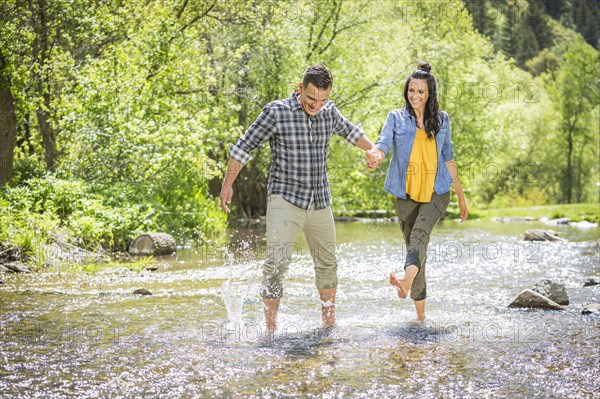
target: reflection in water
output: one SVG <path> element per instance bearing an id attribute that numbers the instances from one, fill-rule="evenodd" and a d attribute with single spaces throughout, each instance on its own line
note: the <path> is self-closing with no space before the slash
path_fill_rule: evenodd
<path id="1" fill-rule="evenodd" d="M 261 233 L 238 232 L 227 248 L 205 248 L 181 253 L 170 268 L 153 273 L 121 271 L 92 274 L 42 273 L 27 275 L 3 275 L 0 290 L 0 397 L 247 398 L 329 397 L 396 398 L 520 398 L 543 397 L 588 398 L 599 392 L 600 318 L 581 316 L 581 308 L 587 302 L 600 302 L 600 289 L 582 286 L 587 277 L 600 274 L 597 241 L 599 231 L 557 227 L 569 243 L 530 243 L 522 241 L 523 231 L 536 225 L 469 222 L 461 225 L 446 220 L 436 228 L 428 258 L 428 320 L 424 323 L 412 322 L 415 313 L 411 302 L 399 300 L 387 280 L 390 271 L 402 267 L 404 254 L 397 224 L 337 224 L 339 249 L 338 328 L 320 329 L 320 309 L 310 254 L 305 242 L 300 237 L 286 281 L 280 312 L 280 330 L 274 336 L 264 333 L 262 303 L 258 295 L 265 244 Z M 545 277 L 565 284 L 571 303 L 564 312 L 511 309 L 505 307 L 518 293 Z M 144 297 L 132 295 L 134 288 L 147 287 L 154 295 Z"/>

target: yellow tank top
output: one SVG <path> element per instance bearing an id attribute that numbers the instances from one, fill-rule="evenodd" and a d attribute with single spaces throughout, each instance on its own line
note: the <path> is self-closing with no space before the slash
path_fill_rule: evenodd
<path id="1" fill-rule="evenodd" d="M 437 168 L 437 147 L 435 138 L 429 139 L 425 131 L 417 128 L 416 135 L 409 160 L 406 184 L 406 192 L 413 201 L 420 202 L 430 202 L 434 189 L 434 184 Z"/>

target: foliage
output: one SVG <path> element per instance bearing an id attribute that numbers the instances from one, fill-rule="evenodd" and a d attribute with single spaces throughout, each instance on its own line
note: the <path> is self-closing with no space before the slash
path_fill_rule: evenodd
<path id="1" fill-rule="evenodd" d="M 598 200 L 598 98 L 596 82 L 598 54 L 589 37 L 598 8 L 593 2 L 544 2 L 536 0 L 409 2 L 332 1 L 212 0 L 42 1 L 9 0 L 1 3 L 0 40 L 18 123 L 12 186 L 1 191 L 0 240 L 13 243 L 32 257 L 38 245 L 47 245 L 59 230 L 76 246 L 123 249 L 136 232 L 161 229 L 174 235 L 178 242 L 210 240 L 226 229 L 226 217 L 217 204 L 229 144 L 235 142 L 268 102 L 291 95 L 307 65 L 321 61 L 335 73 L 332 100 L 349 120 L 362 124 L 368 136 L 375 140 L 390 110 L 404 106 L 402 92 L 405 79 L 421 59 L 430 62 L 437 77 L 441 107 L 450 114 L 456 157 L 470 204 L 480 208 Z M 365 167 L 362 153 L 339 138 L 332 137 L 328 162 L 334 209 L 340 214 L 365 209 L 392 209 L 393 202 L 383 188 L 387 164 L 372 172 Z M 234 217 L 255 218 L 264 214 L 270 154 L 265 144 L 237 178 L 232 207 Z"/>
<path id="2" fill-rule="evenodd" d="M 125 250 L 136 235 L 148 231 L 157 230 L 156 213 L 150 206 L 123 203 L 119 206 L 107 206 L 99 195 L 92 193 L 84 182 L 73 180 L 63 180 L 49 176 L 41 179 L 31 179 L 16 187 L 4 187 L 0 194 L 0 242 L 10 243 L 17 248 L 24 259 L 35 260 L 41 268 L 45 264 L 48 253 L 47 246 L 54 242 L 62 244 L 73 245 L 89 250 L 96 251 L 101 247 L 105 250 Z"/>

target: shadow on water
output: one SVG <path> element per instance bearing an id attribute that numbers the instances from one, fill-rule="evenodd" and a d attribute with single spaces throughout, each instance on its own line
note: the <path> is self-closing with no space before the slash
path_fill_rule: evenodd
<path id="1" fill-rule="evenodd" d="M 273 349 L 283 353 L 292 359 L 299 359 L 317 356 L 319 349 L 333 345 L 340 337 L 340 329 L 336 327 L 319 327 L 311 330 L 297 333 L 291 333 L 285 330 L 282 334 L 268 335 L 256 343 L 256 347 Z"/>
<path id="2" fill-rule="evenodd" d="M 449 326 L 431 325 L 426 322 L 407 322 L 386 331 L 385 334 L 389 337 L 395 338 L 414 344 L 424 344 L 438 342 L 449 339 L 457 330 L 456 326 Z"/>

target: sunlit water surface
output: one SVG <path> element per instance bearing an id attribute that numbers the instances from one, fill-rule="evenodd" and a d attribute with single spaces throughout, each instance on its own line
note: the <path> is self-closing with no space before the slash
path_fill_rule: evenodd
<path id="1" fill-rule="evenodd" d="M 416 323 L 412 301 L 400 300 L 388 282 L 389 272 L 403 265 L 404 250 L 398 226 L 392 223 L 337 223 L 339 257 L 338 328 L 330 331 L 320 329 L 320 311 L 309 250 L 301 237 L 286 279 L 280 314 L 280 331 L 272 338 L 263 332 L 262 306 L 258 293 L 265 248 L 262 231 L 234 231 L 229 247 L 185 250 L 156 272 L 107 271 L 93 274 L 53 272 L 24 275 L 0 274 L 0 398 L 100 398 L 291 398 L 591 398 L 600 396 L 600 317 L 580 314 L 585 303 L 600 302 L 600 287 L 583 287 L 584 280 L 600 273 L 597 229 L 553 226 L 569 243 L 522 241 L 524 230 L 543 225 L 442 221 L 434 232 L 428 256 L 428 281 L 427 322 Z M 522 289 L 529 288 L 544 277 L 565 284 L 571 303 L 565 311 L 507 309 L 507 305 Z M 148 288 L 152 296 L 132 295 L 135 288 Z"/>

